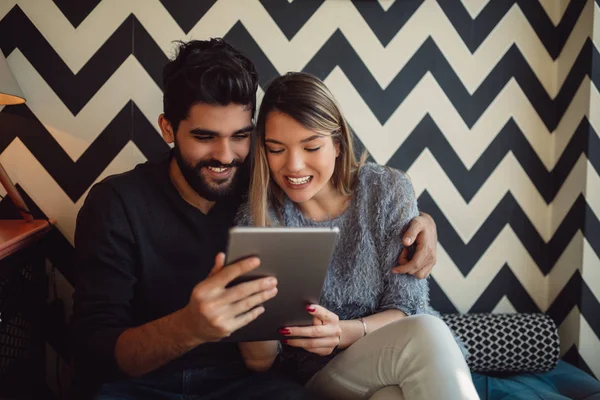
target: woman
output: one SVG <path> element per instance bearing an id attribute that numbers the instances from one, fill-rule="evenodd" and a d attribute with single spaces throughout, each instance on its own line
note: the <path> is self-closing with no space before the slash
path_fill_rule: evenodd
<path id="1" fill-rule="evenodd" d="M 265 93 L 258 116 L 254 154 L 255 163 L 248 204 L 241 209 L 238 221 L 241 225 L 304 227 L 339 227 L 341 233 L 336 245 L 319 304 L 306 306 L 314 321 L 311 327 L 283 327 L 281 334 L 303 338 L 284 341 L 287 345 L 282 353 L 282 366 L 316 392 L 328 398 L 353 399 L 478 399 L 463 356 L 449 329 L 429 306 L 427 281 L 391 272 L 403 247 L 395 238 L 400 237 L 418 211 L 414 191 L 407 175 L 385 167 L 358 162 L 353 150 L 351 133 L 333 96 L 320 80 L 305 73 L 290 73 L 274 80 Z M 277 342 L 240 343 L 240 349 L 248 367 L 263 371 L 272 365 L 278 353 Z"/>

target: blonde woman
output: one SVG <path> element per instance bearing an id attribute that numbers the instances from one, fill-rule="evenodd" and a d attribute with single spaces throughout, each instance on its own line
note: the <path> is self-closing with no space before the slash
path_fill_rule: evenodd
<path id="1" fill-rule="evenodd" d="M 462 353 L 449 329 L 429 306 L 427 280 L 420 280 L 410 275 L 392 273 L 403 247 L 397 240 L 419 212 L 413 188 L 407 174 L 374 164 L 362 164 L 355 157 L 351 132 L 333 96 L 319 79 L 305 73 L 290 73 L 274 80 L 265 93 L 257 120 L 253 170 L 248 204 L 241 208 L 238 218 L 239 225 L 272 226 L 337 226 L 341 231 L 328 272 L 319 304 L 307 305 L 307 312 L 313 316 L 314 325 L 307 327 L 282 327 L 281 334 L 304 338 L 287 340 L 281 355 L 281 367 L 323 397 L 343 399 L 474 399 L 478 398 Z M 247 367 L 264 371 L 273 365 L 278 353 L 278 344 L 274 342 L 242 343 L 240 348 Z"/>

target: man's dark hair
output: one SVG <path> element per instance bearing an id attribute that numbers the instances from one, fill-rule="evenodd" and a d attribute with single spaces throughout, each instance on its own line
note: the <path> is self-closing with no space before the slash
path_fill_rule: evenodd
<path id="1" fill-rule="evenodd" d="M 205 41 L 194 40 L 187 42 L 180 42 L 176 57 L 163 68 L 163 104 L 165 118 L 169 121 L 175 133 L 181 121 L 187 118 L 191 106 L 199 102 L 215 105 L 221 105 L 225 106 L 231 103 L 245 105 L 250 108 L 253 116 L 256 108 L 256 92 L 258 84 L 258 74 L 253 63 L 249 59 L 223 39 L 218 38 Z"/>

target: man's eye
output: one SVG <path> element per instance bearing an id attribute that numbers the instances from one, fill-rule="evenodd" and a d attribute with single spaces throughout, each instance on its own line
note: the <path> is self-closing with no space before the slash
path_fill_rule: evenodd
<path id="1" fill-rule="evenodd" d="M 236 140 L 244 140 L 248 138 L 249 136 L 249 134 L 239 134 L 241 135 L 237 135 L 233 136 L 233 139 Z"/>
<path id="2" fill-rule="evenodd" d="M 208 141 L 212 139 L 214 137 L 210 136 L 194 136 L 195 139 L 199 141 Z"/>

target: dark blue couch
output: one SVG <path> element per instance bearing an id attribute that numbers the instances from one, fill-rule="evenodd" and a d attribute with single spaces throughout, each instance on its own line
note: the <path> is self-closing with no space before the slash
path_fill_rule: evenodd
<path id="1" fill-rule="evenodd" d="M 563 361 L 559 361 L 557 367 L 550 372 L 537 374 L 525 373 L 514 375 L 497 375 L 493 376 L 473 373 L 473 381 L 482 400 L 506 400 L 510 399 L 521 400 L 541 399 L 546 400 L 562 400 L 566 399 L 585 400 L 600 400 L 600 382 L 581 370 Z"/>

